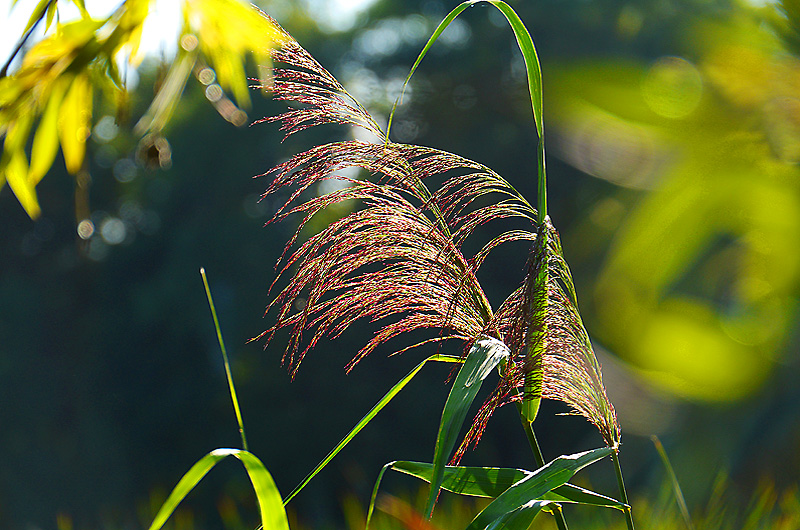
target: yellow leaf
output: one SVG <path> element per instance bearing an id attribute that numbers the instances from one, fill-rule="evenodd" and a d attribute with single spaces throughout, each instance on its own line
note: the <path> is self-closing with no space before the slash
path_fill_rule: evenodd
<path id="1" fill-rule="evenodd" d="M 57 152 L 58 144 L 58 122 L 59 110 L 64 94 L 64 82 L 59 82 L 52 87 L 48 101 L 38 126 L 33 142 L 31 156 L 31 162 L 27 179 L 35 186 L 47 172 L 52 165 Z"/>
<path id="2" fill-rule="evenodd" d="M 66 166 L 68 171 L 74 174 L 79 171 L 83 163 L 87 139 L 89 135 L 92 110 L 92 88 L 87 74 L 83 73 L 75 77 L 62 103 L 58 118 L 58 133 L 60 138 Z"/>
<path id="3" fill-rule="evenodd" d="M 212 64 L 215 69 L 220 85 L 224 88 L 231 90 L 236 99 L 237 103 L 241 106 L 249 106 L 250 102 L 246 75 L 242 63 L 242 59 L 227 49 L 220 49 L 210 57 Z"/>
<path id="4" fill-rule="evenodd" d="M 19 149 L 10 154 L 4 168 L 5 178 L 20 203 L 31 218 L 34 219 L 39 216 L 40 210 L 34 186 L 27 178 L 27 161 L 23 150 Z"/>
<path id="5" fill-rule="evenodd" d="M 57 12 L 57 2 L 54 0 L 48 6 L 46 16 L 45 29 L 44 27 L 45 33 L 49 29 L 52 23 Z"/>
<path id="6" fill-rule="evenodd" d="M 29 31 L 36 23 L 44 17 L 45 12 L 48 8 L 50 4 L 50 0 L 40 0 L 34 9 L 28 22 L 25 27 L 23 31 L 23 35 Z"/>
<path id="7" fill-rule="evenodd" d="M 250 52 L 255 53 L 257 57 L 267 56 L 270 49 L 275 47 L 275 43 L 283 38 L 273 23 L 256 9 L 237 0 L 193 0 L 185 3 L 184 16 L 194 34 L 198 35 L 202 52 L 217 71 L 217 76 L 222 86 L 231 90 L 239 105 L 248 105 L 250 101 L 244 69 L 244 55 Z"/>
<path id="8" fill-rule="evenodd" d="M 124 46 L 128 46 L 129 56 L 129 63 L 134 66 L 138 66 L 143 58 L 143 54 L 139 53 L 142 31 L 145 20 L 149 14 L 152 0 L 127 0 L 122 8 L 118 11 L 119 15 L 118 26 L 114 33 L 118 34 L 108 40 L 114 40 L 114 51 L 110 54 L 113 55 L 120 48 Z"/>
<path id="9" fill-rule="evenodd" d="M 74 0 L 74 3 L 78 8 L 81 13 L 82 18 L 90 18 L 90 16 L 85 6 L 85 1 L 83 0 Z"/>

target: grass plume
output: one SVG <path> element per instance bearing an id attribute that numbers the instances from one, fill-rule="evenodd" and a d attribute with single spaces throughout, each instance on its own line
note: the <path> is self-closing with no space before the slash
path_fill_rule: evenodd
<path id="1" fill-rule="evenodd" d="M 286 198 L 270 222 L 277 222 L 294 215 L 300 218 L 297 230 L 289 240 L 276 267 L 278 275 L 270 291 L 277 290 L 282 277 L 286 281 L 266 310 L 276 314 L 276 322 L 258 337 L 269 343 L 280 328 L 291 330 L 283 361 L 293 374 L 322 337 L 336 338 L 358 320 L 379 322 L 381 327 L 347 365 L 347 371 L 381 344 L 411 331 L 430 330 L 432 335 L 399 350 L 452 339 L 463 341 L 466 348 L 480 336 L 491 336 L 507 343 L 514 356 L 505 366 L 500 383 L 481 409 L 456 459 L 470 442 L 477 442 L 495 408 L 522 399 L 525 376 L 536 369 L 541 377 L 541 397 L 563 401 L 595 425 L 609 447 L 619 444 L 619 428 L 613 408 L 603 389 L 600 369 L 578 312 L 573 282 L 563 256 L 557 232 L 549 222 L 540 225 L 537 210 L 505 179 L 479 162 L 433 148 L 391 142 L 367 111 L 285 31 L 281 47 L 272 54 L 278 67 L 269 86 L 276 99 L 293 103 L 291 110 L 261 121 L 279 122 L 287 135 L 321 124 L 348 124 L 368 129 L 375 137 L 375 143 L 351 140 L 314 146 L 265 173 L 273 178 L 263 197 L 281 194 Z M 527 277 L 495 313 L 476 275 L 487 256 L 499 245 L 515 241 L 528 241 L 531 247 Z M 520 218 L 529 228 L 500 232 L 471 255 L 464 254 L 464 242 L 481 226 L 497 219 Z M 346 201 L 357 201 L 358 207 L 304 241 L 299 241 L 302 228 L 321 210 Z M 532 297 L 546 297 L 547 310 L 538 320 L 531 318 Z M 327 180 L 339 180 L 340 188 L 315 197 L 311 192 Z M 535 290 L 535 277 L 547 272 L 547 289 Z M 534 342 L 544 345 L 537 360 L 526 354 Z M 354 178 L 341 173 L 350 168 L 360 168 L 365 178 Z M 436 175 L 443 184 L 433 189 L 428 187 Z M 530 338 L 537 333 L 544 334 L 543 342 Z"/>

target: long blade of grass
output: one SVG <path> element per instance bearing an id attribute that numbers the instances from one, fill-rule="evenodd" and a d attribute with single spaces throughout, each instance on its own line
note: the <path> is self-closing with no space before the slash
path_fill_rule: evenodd
<path id="1" fill-rule="evenodd" d="M 531 471 L 509 468 L 446 466 L 441 488 L 462 495 L 496 498 L 514 484 L 531 475 Z M 569 484 L 564 484 L 543 495 L 540 499 L 558 502 L 568 502 L 624 510 L 625 505 L 617 500 L 586 489 Z M 430 483 L 433 473 L 433 465 L 429 463 L 402 461 L 391 463 L 391 469 L 410 475 Z"/>
<path id="2" fill-rule="evenodd" d="M 471 348 L 463 365 L 457 375 L 443 410 L 435 447 L 431 488 L 425 513 L 430 518 L 439 493 L 439 489 L 443 479 L 446 462 L 453 450 L 468 410 L 479 390 L 483 381 L 502 359 L 508 359 L 509 351 L 505 344 L 496 339 L 486 338 L 476 341 Z"/>
<path id="3" fill-rule="evenodd" d="M 374 509 L 375 503 L 377 498 L 377 494 L 383 477 L 387 469 L 391 468 L 397 462 L 389 462 L 383 466 L 378 476 L 375 484 L 373 490 L 370 500 L 365 526 L 365 530 L 369 530 L 369 526 Z"/>
<path id="4" fill-rule="evenodd" d="M 286 504 L 296 495 L 370 422 L 403 388 L 404 388 L 423 367 L 427 362 L 432 361 L 456 363 L 465 362 L 459 357 L 439 354 L 435 354 L 427 358 L 420 363 L 388 391 L 381 399 L 356 425 L 337 445 L 301 482 L 283 501 L 284 505 Z"/>
<path id="5" fill-rule="evenodd" d="M 210 470 L 220 461 L 229 456 L 234 456 L 242 462 L 248 474 L 256 494 L 260 513 L 262 527 L 277 530 L 289 530 L 287 517 L 277 488 L 270 474 L 260 460 L 251 453 L 236 449 L 228 449 L 224 448 L 212 451 L 196 462 L 181 479 L 159 510 L 148 530 L 159 530 L 163 526 L 179 504 Z"/>
<path id="6" fill-rule="evenodd" d="M 223 358 L 227 380 L 242 442 L 242 448 L 248 452 L 248 447 L 240 408 L 236 392 L 228 358 L 212 296 L 206 274 L 203 267 L 200 271 L 216 331 Z"/>
<path id="7" fill-rule="evenodd" d="M 473 519 L 466 530 L 479 530 L 505 528 L 520 528 L 524 530 L 527 526 L 520 526 L 532 512 L 533 516 L 547 504 L 532 504 L 533 502 L 546 503 L 550 501 L 534 501 L 530 499 L 541 499 L 543 495 L 566 483 L 575 473 L 584 467 L 613 453 L 611 448 L 602 448 L 581 453 L 559 457 L 513 485 L 500 495 Z"/>
<path id="8" fill-rule="evenodd" d="M 685 501 L 680 484 L 675 473 L 668 456 L 660 440 L 656 435 L 652 435 L 651 439 L 662 461 L 673 488 L 680 511 L 688 530 L 694 530 L 694 526 Z"/>
<path id="9" fill-rule="evenodd" d="M 439 24 L 416 59 L 404 83 L 401 95 L 395 103 L 391 112 L 387 128 L 387 138 L 388 138 L 397 105 L 402 102 L 402 98 L 406 87 L 417 68 L 429 50 L 446 28 L 467 8 L 482 2 L 489 3 L 501 11 L 508 21 L 514 34 L 525 62 L 533 113 L 539 137 L 543 137 L 541 74 L 541 68 L 532 38 L 516 12 L 505 2 L 501 0 L 467 0 L 454 8 Z"/>

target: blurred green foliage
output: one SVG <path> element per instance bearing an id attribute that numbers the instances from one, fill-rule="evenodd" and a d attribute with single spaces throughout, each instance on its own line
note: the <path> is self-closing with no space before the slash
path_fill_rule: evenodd
<path id="1" fill-rule="evenodd" d="M 594 307 L 600 341 L 639 369 L 648 379 L 679 395 L 696 399 L 720 401 L 743 398 L 757 390 L 782 360 L 784 345 L 796 321 L 795 301 L 800 283 L 800 174 L 796 165 L 800 158 L 800 62 L 787 55 L 780 42 L 753 13 L 735 13 L 724 19 L 699 19 L 684 31 L 688 59 L 669 56 L 646 62 L 594 61 L 589 64 L 562 66 L 553 75 L 562 89 L 553 98 L 562 157 L 586 172 L 630 189 L 643 190 L 633 201 L 609 197 L 592 212 L 606 229 L 616 231 L 595 288 Z"/>

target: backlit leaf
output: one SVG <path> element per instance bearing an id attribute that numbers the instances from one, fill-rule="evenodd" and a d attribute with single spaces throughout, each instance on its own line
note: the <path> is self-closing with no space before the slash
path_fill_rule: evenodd
<path id="1" fill-rule="evenodd" d="M 497 497 L 514 484 L 532 474 L 532 472 L 520 469 L 508 468 L 478 467 L 446 466 L 441 488 L 457 494 L 493 498 Z M 540 499 L 561 502 L 566 502 L 613 508 L 624 510 L 627 506 L 615 499 L 567 483 L 543 495 Z M 401 461 L 390 464 L 391 469 L 410 475 L 430 483 L 433 473 L 433 465 L 429 463 Z"/>
<path id="2" fill-rule="evenodd" d="M 69 89 L 65 96 L 60 110 L 58 122 L 58 131 L 60 138 L 66 166 L 69 172 L 75 174 L 80 170 L 85 156 L 86 142 L 90 132 L 90 123 L 92 112 L 92 88 L 87 74 L 76 75 Z"/>
<path id="3" fill-rule="evenodd" d="M 33 142 L 30 167 L 28 175 L 29 181 L 35 186 L 52 166 L 58 147 L 58 116 L 64 93 L 63 83 L 56 83 L 51 90 L 47 105 L 40 120 Z"/>
<path id="4" fill-rule="evenodd" d="M 47 0 L 39 0 L 30 17 L 22 33 L 23 35 L 29 31 L 35 24 L 45 16 L 45 13 L 51 5 L 56 3 L 55 1 Z"/>
<path id="5" fill-rule="evenodd" d="M 211 469 L 220 461 L 229 456 L 234 456 L 242 462 L 248 474 L 257 497 L 262 526 L 264 529 L 289 530 L 286 514 L 281 501 L 280 495 L 270 474 L 258 458 L 246 451 L 235 449 L 216 449 L 203 457 L 183 476 L 159 510 L 148 530 L 159 530 L 166 522 L 178 505 Z"/>
<path id="6" fill-rule="evenodd" d="M 180 96 L 197 58 L 196 52 L 186 52 L 181 50 L 170 68 L 165 80 L 146 113 L 133 128 L 138 135 L 161 130 L 169 119 Z"/>
<path id="7" fill-rule="evenodd" d="M 20 150 L 15 150 L 9 157 L 8 161 L 4 166 L 3 172 L 10 187 L 28 215 L 33 219 L 39 217 L 40 211 L 34 186 L 27 180 L 28 166 L 24 151 Z"/>
<path id="8" fill-rule="evenodd" d="M 527 29 L 518 16 L 510 6 L 501 0 L 468 0 L 455 7 L 439 24 L 418 56 L 409 73 L 403 86 L 403 92 L 417 68 L 431 47 L 448 26 L 466 9 L 478 3 L 484 2 L 492 5 L 502 12 L 512 29 L 523 57 L 525 63 L 533 114 L 539 138 L 543 138 L 543 108 L 542 99 L 541 68 L 533 41 Z M 390 128 L 395 109 L 393 108 L 389 121 Z"/>
<path id="9" fill-rule="evenodd" d="M 45 32 L 49 29 L 54 19 L 57 12 L 57 1 L 53 0 L 49 5 L 48 9 L 47 7 L 45 26 Z"/>
<path id="10" fill-rule="evenodd" d="M 520 528 L 524 530 L 528 526 L 519 526 L 527 517 L 535 514 L 544 507 L 543 500 L 538 504 L 532 504 L 532 499 L 540 499 L 548 492 L 564 484 L 578 471 L 586 466 L 611 454 L 613 450 L 609 448 L 601 448 L 596 450 L 559 457 L 510 487 L 493 501 L 473 519 L 466 530 L 484 530 L 502 528 Z"/>
<path id="11" fill-rule="evenodd" d="M 431 483 L 431 487 L 425 514 L 430 515 L 432 513 L 444 475 L 446 461 L 452 452 L 469 408 L 477 394 L 483 381 L 498 364 L 509 356 L 508 348 L 501 341 L 491 338 L 482 338 L 475 342 L 469 352 L 463 365 L 459 371 L 444 407 L 437 437 L 433 462 L 433 471 Z"/>
<path id="12" fill-rule="evenodd" d="M 7 181 L 15 196 L 31 218 L 38 217 L 40 211 L 34 187 L 28 180 L 28 165 L 26 156 L 24 151 L 25 143 L 31 127 L 33 119 L 30 113 L 22 116 L 16 121 L 9 125 L 4 140 L 2 158 L 0 158 L 0 183 Z"/>

